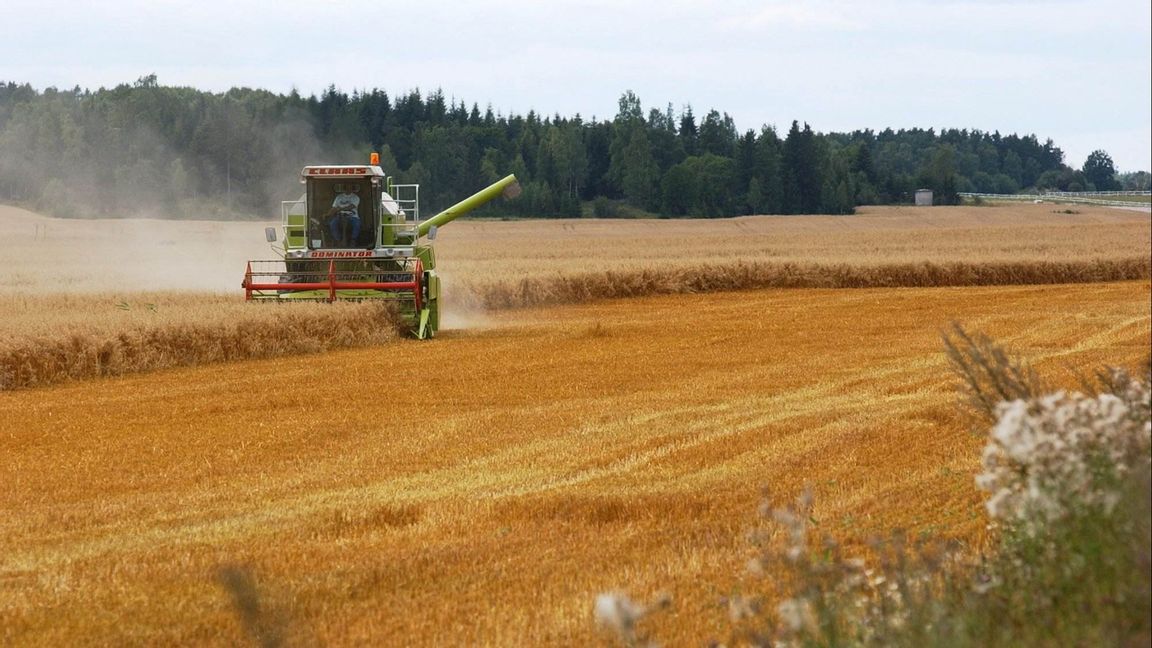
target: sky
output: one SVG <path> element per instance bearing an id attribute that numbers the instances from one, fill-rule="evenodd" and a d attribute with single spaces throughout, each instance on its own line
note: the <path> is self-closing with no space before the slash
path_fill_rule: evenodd
<path id="1" fill-rule="evenodd" d="M 393 96 L 416 88 L 508 113 L 612 118 L 624 90 L 636 92 L 646 109 L 691 106 L 698 119 L 714 108 L 730 114 L 741 131 L 772 125 L 783 133 L 795 119 L 821 132 L 892 128 L 966 128 L 1050 137 L 1065 153 L 1065 162 L 1078 169 L 1092 150 L 1107 150 L 1119 171 L 1152 170 L 1152 4 L 1145 0 L 1042 1 L 1034 0 L 789 0 L 554 0 L 418 1 L 254 0 L 3 0 L 0 4 L 0 81 L 28 82 L 37 88 L 110 87 L 156 73 L 160 83 L 220 92 L 236 86 L 319 95 L 330 83 L 343 90 L 381 88 Z"/>

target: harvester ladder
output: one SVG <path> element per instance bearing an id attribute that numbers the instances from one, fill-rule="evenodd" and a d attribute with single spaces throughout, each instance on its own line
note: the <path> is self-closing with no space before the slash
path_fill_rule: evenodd
<path id="1" fill-rule="evenodd" d="M 306 240 L 308 229 L 308 217 L 305 199 L 281 202 L 281 226 L 285 249 L 306 247 Z M 293 246 L 294 238 L 296 243 L 303 243 Z"/>

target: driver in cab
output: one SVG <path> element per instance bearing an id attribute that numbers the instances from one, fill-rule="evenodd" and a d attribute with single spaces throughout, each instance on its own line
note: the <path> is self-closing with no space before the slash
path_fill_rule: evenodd
<path id="1" fill-rule="evenodd" d="M 337 192 L 328 215 L 329 221 L 329 230 L 336 244 L 342 247 L 352 247 L 356 245 L 360 234 L 361 222 L 358 212 L 360 199 L 357 193 L 360 187 L 355 184 L 343 184 L 334 186 Z"/>

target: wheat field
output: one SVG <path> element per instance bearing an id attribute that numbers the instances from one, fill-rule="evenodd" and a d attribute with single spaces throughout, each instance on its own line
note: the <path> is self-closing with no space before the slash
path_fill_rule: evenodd
<path id="1" fill-rule="evenodd" d="M 990 207 L 921 207 L 905 206 L 861 207 L 855 216 L 756 216 L 711 220 L 684 220 L 458 221 L 444 227 L 437 242 L 440 258 L 452 260 L 446 272 L 457 272 L 463 285 L 483 279 L 517 280 L 523 277 L 593 271 L 650 269 L 654 265 L 688 267 L 746 261 L 801 264 L 864 266 L 910 263 L 1068 262 L 1146 257 L 1152 242 L 1148 213 L 1077 205 L 1071 215 L 1051 204 L 1019 204 Z"/>
<path id="2" fill-rule="evenodd" d="M 1147 214 L 1103 208 L 1053 209 L 1052 205 L 1027 204 L 998 207 L 919 208 L 909 207 L 864 208 L 856 217 L 750 217 L 709 221 L 460 221 L 447 228 L 437 245 L 446 288 L 445 323 L 449 328 L 474 326 L 493 310 L 653 295 L 776 288 L 909 287 L 1055 284 L 1142 280 L 1152 275 L 1152 232 Z M 273 256 L 262 236 L 262 223 L 124 220 L 59 220 L 0 206 L 0 224 L 14 241 L 0 276 L 0 389 L 22 388 L 62 381 L 188 365 L 377 344 L 396 337 L 397 321 L 379 309 L 344 305 L 334 308 L 298 305 L 291 309 L 251 308 L 241 302 L 238 283 L 246 260 Z"/>
<path id="3" fill-rule="evenodd" d="M 288 308 L 254 308 L 238 297 L 209 293 L 159 293 L 127 293 L 12 295 L 0 299 L 6 308 L 4 323 L 7 333 L 0 345 L 0 390 L 27 388 L 67 381 L 211 363 L 322 352 L 327 350 L 381 345 L 405 335 L 406 326 L 389 305 L 377 303 L 295 304 Z"/>
<path id="4" fill-rule="evenodd" d="M 1147 258 L 1152 239 L 1148 213 L 1079 205 L 1069 214 L 1053 205 L 1020 204 L 990 207 L 863 207 L 856 216 L 756 216 L 711 220 L 543 220 L 505 221 L 461 219 L 442 228 L 437 244 L 440 271 L 451 289 L 466 295 L 491 284 L 511 285 L 526 278 L 547 278 L 592 272 L 714 267 L 742 263 L 867 267 L 907 264 L 1054 263 L 1115 262 Z M 0 223 L 10 244 L 0 269 L 0 296 L 23 293 L 80 293 L 193 291 L 238 292 L 246 259 L 274 258 L 261 230 L 272 222 L 237 222 L 51 219 L 18 208 L 0 206 Z"/>
<path id="5" fill-rule="evenodd" d="M 292 644 L 577 645 L 601 641 L 590 616 L 594 595 L 621 587 L 641 599 L 666 591 L 675 602 L 660 625 L 672 644 L 696 644 L 719 632 L 725 616 L 717 598 L 739 589 L 747 547 L 742 533 L 752 523 L 761 487 L 787 494 L 810 482 L 816 490 L 818 527 L 852 545 L 895 526 L 980 544 L 985 523 L 972 480 L 981 441 L 961 420 L 938 333 L 954 320 L 991 334 L 1074 387 L 1068 367 L 1086 369 L 1105 362 L 1137 365 L 1149 349 L 1148 281 L 1079 286 L 764 291 L 650 298 L 494 314 L 487 328 L 455 332 L 429 342 L 401 341 L 388 347 L 185 369 L 0 394 L 4 455 L 0 620 L 5 644 L 52 645 L 83 643 L 242 643 L 246 630 L 221 573 L 247 574 L 259 612 L 248 623 Z"/>
<path id="6" fill-rule="evenodd" d="M 0 273 L 0 359 L 56 349 L 26 388 L 0 396 L 0 645 L 596 645 L 610 642 L 593 624 L 592 603 L 598 593 L 620 589 L 638 600 L 671 595 L 654 638 L 668 645 L 697 645 L 725 634 L 724 596 L 741 591 L 761 488 L 787 498 L 809 483 L 816 493 L 815 527 L 854 548 L 895 526 L 983 547 L 986 522 L 973 481 L 982 441 L 962 414 L 939 334 L 953 322 L 989 334 L 1068 389 L 1102 363 L 1135 367 L 1147 357 L 1152 326 L 1148 214 L 1088 208 L 1070 216 L 1042 206 L 867 210 L 859 217 L 749 218 L 720 221 L 457 222 L 436 243 L 449 297 L 446 329 L 432 341 L 398 339 L 384 314 L 356 305 L 262 309 L 221 291 L 237 290 L 244 257 L 261 258 L 261 224 L 132 223 L 52 221 L 5 207 L 0 220 L 24 238 Z M 104 258 L 123 232 L 182 250 L 169 270 L 150 272 L 164 251 Z M 100 357 L 121 361 L 116 370 L 68 374 L 66 359 Z M 134 369 L 132 348 L 160 350 Z M 180 265 L 199 258 L 195 278 Z"/>

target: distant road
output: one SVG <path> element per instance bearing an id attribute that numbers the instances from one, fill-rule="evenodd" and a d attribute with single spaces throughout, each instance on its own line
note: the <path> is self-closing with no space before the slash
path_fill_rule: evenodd
<path id="1" fill-rule="evenodd" d="M 1148 201 L 1152 196 L 1148 191 L 1108 191 L 1104 192 L 1048 192 L 1036 194 L 1004 194 L 959 192 L 960 197 L 995 201 L 1047 203 L 1065 203 L 1111 207 L 1128 207 L 1134 205 L 1142 205 L 1143 209 L 1137 211 L 1148 211 L 1150 205 Z"/>

